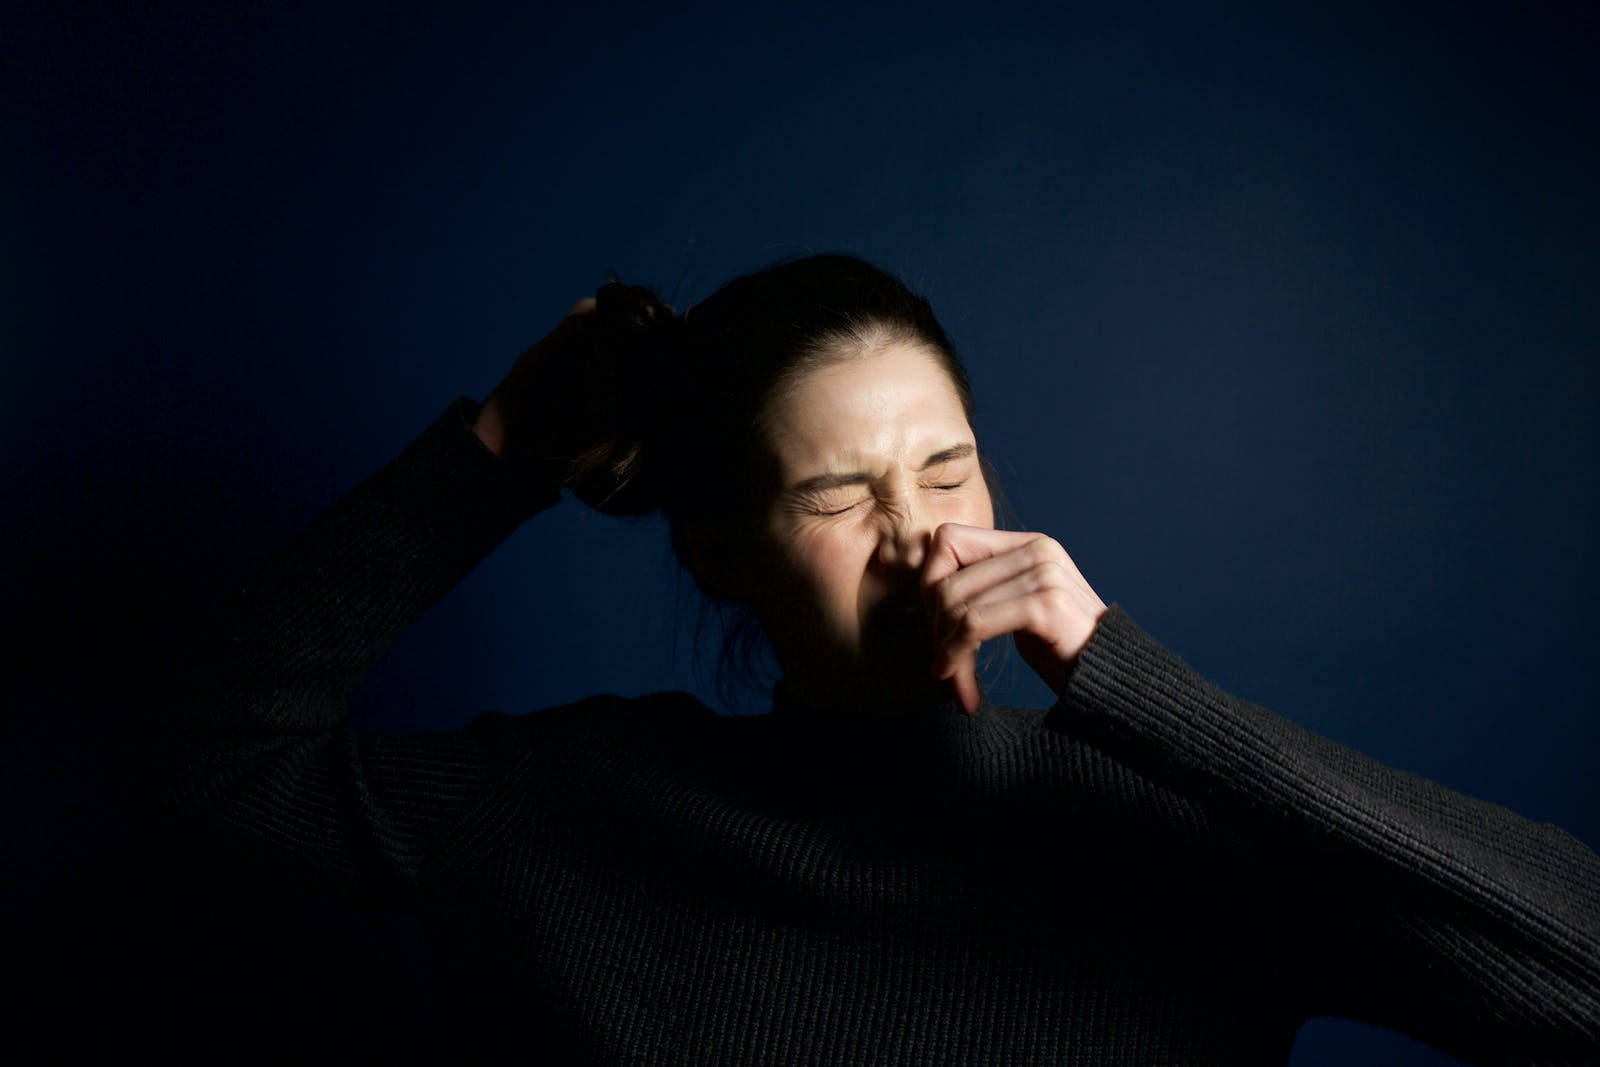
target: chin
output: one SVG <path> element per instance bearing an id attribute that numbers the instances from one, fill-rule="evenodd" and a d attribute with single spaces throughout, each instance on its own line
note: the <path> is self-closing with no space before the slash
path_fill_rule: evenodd
<path id="1" fill-rule="evenodd" d="M 886 699 L 923 702 L 929 699 L 939 699 L 944 695 L 946 687 L 943 680 L 932 678 L 933 651 L 930 643 L 907 641 L 894 648 L 880 647 L 863 663 L 864 671 L 871 679 L 874 689 Z"/>
<path id="2" fill-rule="evenodd" d="M 861 646 L 861 659 L 867 665 L 894 673 L 920 671 L 926 674 L 931 668 L 936 650 L 931 627 L 921 620 L 905 620 L 872 628 L 863 634 Z"/>

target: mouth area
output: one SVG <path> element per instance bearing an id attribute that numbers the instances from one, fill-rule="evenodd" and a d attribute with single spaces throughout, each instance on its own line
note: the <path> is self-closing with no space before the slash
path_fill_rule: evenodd
<path id="1" fill-rule="evenodd" d="M 920 600 L 898 598 L 882 603 L 871 615 L 867 633 L 869 647 L 880 644 L 902 649 L 908 646 L 930 648 L 933 640 L 932 621 L 926 608 Z"/>

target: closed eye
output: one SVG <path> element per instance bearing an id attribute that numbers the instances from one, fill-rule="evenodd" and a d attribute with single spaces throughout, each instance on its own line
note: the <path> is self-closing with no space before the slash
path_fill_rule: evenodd
<path id="1" fill-rule="evenodd" d="M 837 510 L 820 510 L 815 513 L 822 516 L 835 516 L 843 514 L 857 507 L 862 501 L 858 501 Z M 956 489 L 966 485 L 966 480 L 954 483 L 933 485 L 928 487 L 935 490 L 948 491 Z"/>

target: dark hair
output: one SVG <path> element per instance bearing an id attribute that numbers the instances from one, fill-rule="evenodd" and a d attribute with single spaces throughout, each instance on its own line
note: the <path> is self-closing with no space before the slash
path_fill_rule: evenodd
<path id="1" fill-rule="evenodd" d="M 761 502 L 755 493 L 728 493 L 728 485 L 762 486 L 767 478 L 762 421 L 773 399 L 809 372 L 855 353 L 894 344 L 915 344 L 933 355 L 951 379 L 970 424 L 976 409 L 968 374 L 927 301 L 898 278 L 856 256 L 835 253 L 786 257 L 731 281 L 678 316 L 653 289 L 613 282 L 596 291 L 596 312 L 612 344 L 628 350 L 617 354 L 626 379 L 620 424 L 627 429 L 602 457 L 592 457 L 574 492 L 604 513 L 626 516 L 663 512 L 669 527 L 673 552 L 719 619 L 723 636 L 717 687 L 724 704 L 732 703 L 729 666 L 743 683 L 762 690 L 769 683 L 776 663 L 751 606 L 709 590 L 695 571 L 689 546 L 690 529 L 746 534 Z M 991 466 L 979 452 L 1002 529 L 1014 520 Z M 704 631 L 704 614 L 696 628 L 697 643 Z"/>

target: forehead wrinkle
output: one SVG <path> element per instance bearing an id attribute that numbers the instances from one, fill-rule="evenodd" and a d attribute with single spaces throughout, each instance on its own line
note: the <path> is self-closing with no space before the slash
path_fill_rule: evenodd
<path id="1" fill-rule="evenodd" d="M 880 478 L 897 464 L 921 470 L 928 454 L 971 441 L 960 396 L 933 357 L 912 347 L 908 350 L 892 349 L 890 380 L 851 380 L 875 358 L 840 360 L 787 382 L 761 414 L 762 429 L 779 462 L 783 482 L 857 474 Z M 928 444 L 927 453 L 914 454 L 911 439 Z M 922 366 L 909 372 L 905 360 L 912 359 Z"/>
<path id="2" fill-rule="evenodd" d="M 954 427 L 938 425 L 924 434 L 917 432 L 934 420 L 942 424 L 943 419 L 924 419 L 914 415 L 903 418 L 873 417 L 861 418 L 859 412 L 848 418 L 850 424 L 864 424 L 865 431 L 859 438 L 853 435 L 843 419 L 836 419 L 825 436 L 848 438 L 843 448 L 828 450 L 829 442 L 804 433 L 797 433 L 783 420 L 786 429 L 792 430 L 785 437 L 791 445 L 800 445 L 804 454 L 795 458 L 795 466 L 822 474 L 833 474 L 865 472 L 870 474 L 899 463 L 909 464 L 913 458 L 909 437 L 913 434 L 932 443 L 947 435 L 953 439 L 934 446 L 929 453 L 949 447 L 961 439 Z M 877 404 L 881 411 L 889 402 L 883 401 Z M 914 457 L 919 464 L 926 456 Z M 913 425 L 906 425 L 907 417 Z"/>

